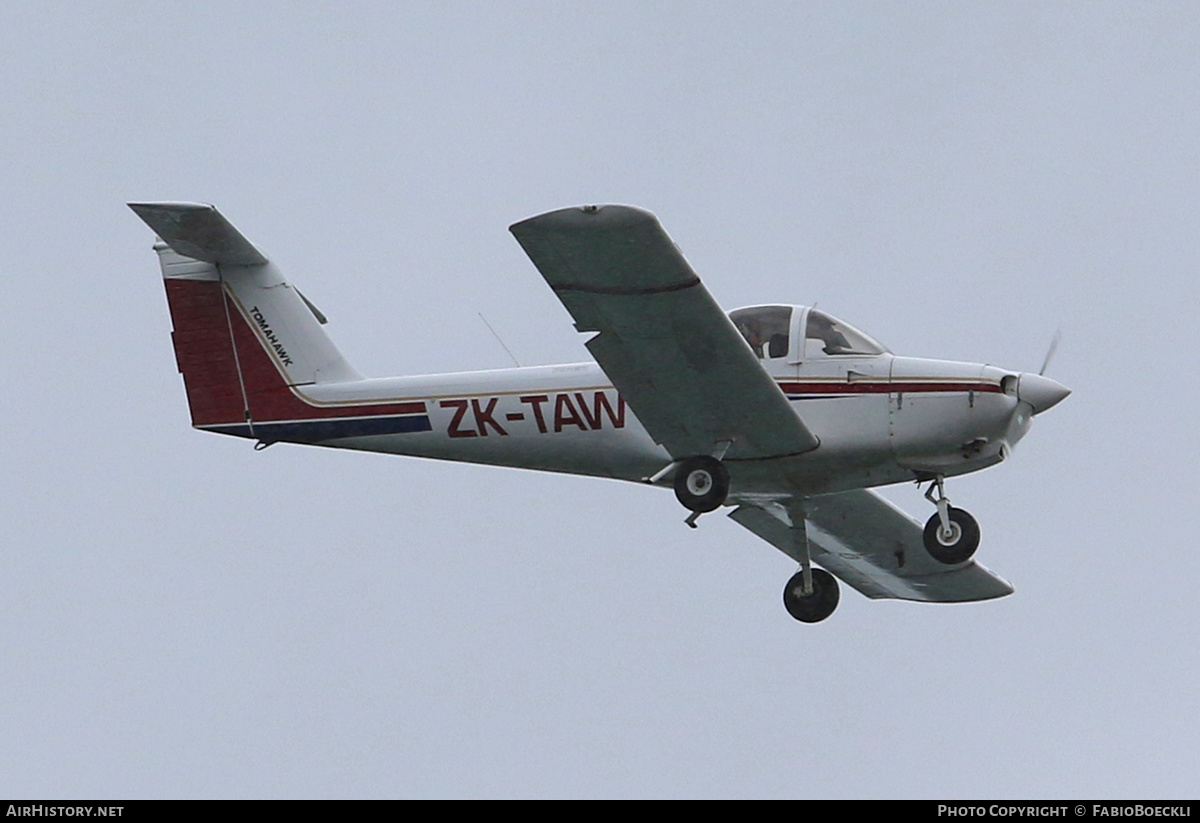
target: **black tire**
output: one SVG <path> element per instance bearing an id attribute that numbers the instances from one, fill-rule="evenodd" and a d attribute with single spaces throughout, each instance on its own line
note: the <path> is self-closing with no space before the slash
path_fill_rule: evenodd
<path id="1" fill-rule="evenodd" d="M 980 542 L 980 529 L 975 519 L 967 511 L 951 507 L 948 513 L 954 533 L 952 539 L 947 540 L 942 536 L 940 517 L 935 513 L 928 521 L 923 532 L 923 542 L 929 554 L 938 562 L 948 565 L 956 565 L 966 562 L 973 556 Z"/>
<path id="2" fill-rule="evenodd" d="M 813 567 L 812 574 L 813 592 L 805 597 L 803 593 L 803 572 L 799 572 L 790 578 L 784 589 L 783 596 L 784 605 L 789 614 L 796 620 L 807 623 L 816 623 L 828 618 L 834 611 L 839 603 L 840 593 L 837 581 L 831 574 L 822 569 Z"/>
<path id="3" fill-rule="evenodd" d="M 723 504 L 728 496 L 730 481 L 728 469 L 719 461 L 711 457 L 699 456 L 685 459 L 676 470 L 674 477 L 674 488 L 677 499 L 686 508 L 697 513 L 707 513 L 715 510 Z"/>

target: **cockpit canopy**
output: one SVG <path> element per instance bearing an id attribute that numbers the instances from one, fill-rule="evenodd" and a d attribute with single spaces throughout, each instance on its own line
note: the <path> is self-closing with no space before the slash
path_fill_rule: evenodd
<path id="1" fill-rule="evenodd" d="M 729 317 L 760 359 L 787 358 L 792 351 L 791 336 L 799 331 L 799 324 L 804 323 L 803 347 L 795 352 L 794 359 L 804 360 L 828 356 L 869 356 L 884 354 L 888 350 L 867 335 L 846 323 L 816 309 L 798 306 L 769 305 L 744 308 L 731 312 Z"/>

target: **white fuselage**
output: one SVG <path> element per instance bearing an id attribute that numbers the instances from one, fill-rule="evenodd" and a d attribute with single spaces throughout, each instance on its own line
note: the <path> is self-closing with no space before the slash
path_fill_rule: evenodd
<path id="1" fill-rule="evenodd" d="M 778 490 L 779 468 L 783 467 L 795 493 L 816 494 L 902 482 L 932 474 L 957 475 L 997 464 L 1026 431 L 1030 414 L 1020 413 L 1018 397 L 1003 384 L 1013 373 L 985 365 L 899 357 L 886 353 L 863 357 L 818 358 L 791 364 L 784 358 L 762 363 L 821 442 L 818 448 L 806 454 L 766 461 L 728 461 L 735 491 Z M 654 475 L 671 462 L 671 456 L 651 439 L 597 364 L 575 364 L 329 383 L 292 388 L 307 403 L 320 408 L 403 403 L 423 408 L 428 421 L 413 431 L 321 439 L 284 436 L 276 438 L 361 450 L 641 481 Z"/>

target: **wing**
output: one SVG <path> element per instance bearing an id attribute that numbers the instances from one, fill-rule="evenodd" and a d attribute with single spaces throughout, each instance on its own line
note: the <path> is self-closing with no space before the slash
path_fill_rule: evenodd
<path id="1" fill-rule="evenodd" d="M 875 493 L 866 489 L 804 499 L 811 559 L 869 598 L 886 598 L 933 602 L 960 602 L 986 600 L 1012 594 L 1012 586 L 972 560 L 957 566 L 946 566 L 932 559 L 924 549 L 921 524 Z M 731 518 L 799 562 L 795 539 L 784 505 L 767 501 L 759 503 L 745 503 L 730 514 Z"/>
<path id="2" fill-rule="evenodd" d="M 818 441 L 805 426 L 728 317 L 710 295 L 652 213 L 628 206 L 608 206 L 565 209 L 530 218 L 509 228 L 574 319 L 579 332 L 599 332 L 586 345 L 651 436 L 675 458 L 711 453 L 718 442 L 731 442 L 726 459 L 755 459 L 799 454 L 817 447 Z"/>

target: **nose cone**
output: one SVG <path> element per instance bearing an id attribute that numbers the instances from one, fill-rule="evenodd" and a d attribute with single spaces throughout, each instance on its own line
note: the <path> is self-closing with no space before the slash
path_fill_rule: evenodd
<path id="1" fill-rule="evenodd" d="M 1063 400 L 1070 394 L 1071 390 L 1059 383 L 1042 375 L 1029 373 L 1022 373 L 1019 378 L 1017 393 L 1019 400 L 1029 403 L 1033 410 L 1033 414 L 1039 414 L 1051 408 Z"/>

